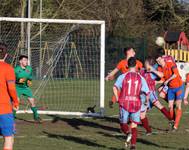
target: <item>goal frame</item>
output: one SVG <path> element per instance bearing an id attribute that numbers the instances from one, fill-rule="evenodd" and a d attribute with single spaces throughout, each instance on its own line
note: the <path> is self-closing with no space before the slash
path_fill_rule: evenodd
<path id="1" fill-rule="evenodd" d="M 39 111 L 40 114 L 44 114 L 61 115 L 88 116 L 104 116 L 105 102 L 105 21 L 101 20 L 81 20 L 63 19 L 47 19 L 29 18 L 23 18 L 5 17 L 0 17 L 0 21 L 15 22 L 23 22 L 28 23 L 28 27 L 27 29 L 28 35 L 27 39 L 28 47 L 27 46 L 28 52 L 28 56 L 29 64 L 31 59 L 30 42 L 30 23 L 34 22 L 35 23 L 57 23 L 72 24 L 76 24 L 95 25 L 100 25 L 100 111 L 101 112 L 92 114 L 92 113 L 75 112 L 59 111 Z M 23 111 L 23 110 L 19 110 L 18 113 L 31 113 L 33 112 L 29 110 Z"/>

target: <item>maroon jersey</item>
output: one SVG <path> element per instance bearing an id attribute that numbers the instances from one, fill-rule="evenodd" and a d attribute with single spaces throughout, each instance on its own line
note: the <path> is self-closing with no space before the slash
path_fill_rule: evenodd
<path id="1" fill-rule="evenodd" d="M 125 74 L 125 78 L 123 80 L 122 85 L 122 89 L 119 98 L 119 103 L 120 107 L 122 107 L 129 112 L 136 112 L 140 110 L 141 106 L 140 93 L 142 86 L 142 78 L 139 73 L 133 72 L 129 72 Z"/>
<path id="2" fill-rule="evenodd" d="M 140 74 L 143 76 L 147 83 L 150 91 L 155 91 L 156 90 L 155 85 L 155 79 L 152 78 L 152 73 L 148 72 L 144 69 L 141 69 Z"/>

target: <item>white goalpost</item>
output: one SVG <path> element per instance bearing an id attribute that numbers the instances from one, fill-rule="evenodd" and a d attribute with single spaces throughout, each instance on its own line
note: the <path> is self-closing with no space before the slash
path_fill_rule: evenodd
<path id="1" fill-rule="evenodd" d="M 105 75 L 105 22 L 97 20 L 76 20 L 54 19 L 19 18 L 0 17 L 0 42 L 4 43 L 8 46 L 9 56 L 6 61 L 10 63 L 14 66 L 18 64 L 18 57 L 22 54 L 28 55 L 29 59 L 29 63 L 33 69 L 33 83 L 32 90 L 38 106 L 40 114 L 78 115 L 80 116 L 85 115 L 100 116 L 104 116 L 105 83 L 104 79 Z M 31 113 L 29 106 L 24 97 L 23 98 L 21 109 L 18 113 Z M 95 112 L 89 111 L 94 107 Z"/>

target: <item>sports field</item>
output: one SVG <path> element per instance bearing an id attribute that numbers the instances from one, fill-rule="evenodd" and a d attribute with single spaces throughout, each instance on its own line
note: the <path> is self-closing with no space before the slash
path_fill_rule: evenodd
<path id="1" fill-rule="evenodd" d="M 125 137 L 120 131 L 118 121 L 118 108 L 116 104 L 112 110 L 108 106 L 108 102 L 111 96 L 112 83 L 109 82 L 106 86 L 106 118 L 86 118 L 58 116 L 42 116 L 42 118 L 46 120 L 41 124 L 36 124 L 32 122 L 32 115 L 26 114 L 18 115 L 17 124 L 17 132 L 15 140 L 15 150 L 60 150 L 58 149 L 65 150 L 120 150 L 124 149 L 124 143 Z M 150 136 L 146 136 L 143 128 L 139 127 L 139 133 L 137 145 L 137 150 L 189 150 L 189 113 L 188 108 L 184 108 L 184 113 L 181 124 L 180 128 L 177 132 L 173 133 L 168 130 L 169 126 L 167 121 L 162 114 L 158 112 L 154 107 L 153 110 L 149 112 L 150 123 L 153 129 L 154 134 Z"/>
<path id="2" fill-rule="evenodd" d="M 98 112 L 98 110 L 100 95 L 100 81 L 98 80 L 94 80 L 88 79 L 84 80 L 74 79 L 51 79 L 46 82 L 47 81 L 34 80 L 33 83 L 32 90 L 40 106 L 44 105 L 48 107 L 49 110 L 53 110 L 58 111 L 56 110 L 63 111 L 76 111 L 74 112 L 80 111 L 85 112 L 87 107 L 91 107 L 95 105 L 97 106 L 96 108 Z M 41 88 L 38 89 L 39 85 L 42 84 Z M 111 86 L 112 82 L 111 84 L 110 82 L 108 86 Z"/>

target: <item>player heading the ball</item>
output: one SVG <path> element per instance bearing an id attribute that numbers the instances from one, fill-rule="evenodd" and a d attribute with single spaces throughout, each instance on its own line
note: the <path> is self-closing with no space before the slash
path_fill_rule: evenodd
<path id="1" fill-rule="evenodd" d="M 160 54 L 155 57 L 157 58 L 156 60 L 159 65 L 158 70 L 159 77 L 164 78 L 164 85 L 167 85 L 168 87 L 168 95 L 167 95 L 169 106 L 170 111 L 170 115 L 172 119 L 173 121 L 174 119 L 174 124 L 172 128 L 173 130 L 177 130 L 179 125 L 180 120 L 182 115 L 182 109 L 181 107 L 182 101 L 184 97 L 184 85 L 180 75 L 177 67 L 174 62 L 169 61 L 165 61 L 165 59 Z M 174 117 L 174 103 L 176 103 L 176 117 Z"/>

